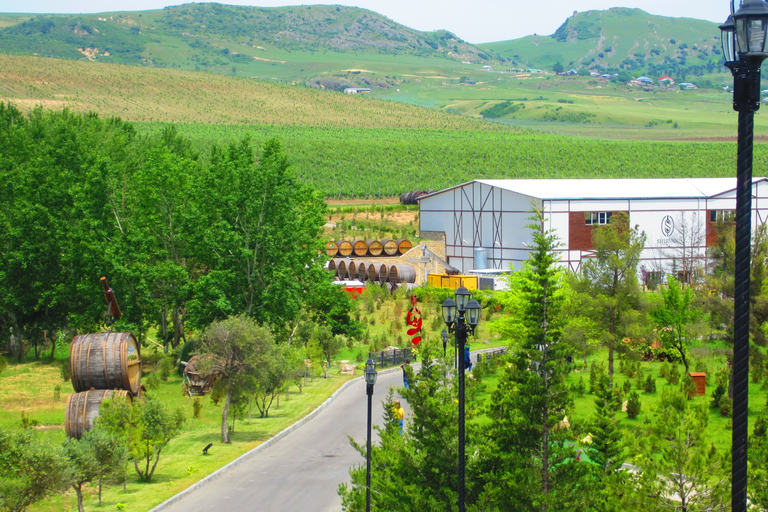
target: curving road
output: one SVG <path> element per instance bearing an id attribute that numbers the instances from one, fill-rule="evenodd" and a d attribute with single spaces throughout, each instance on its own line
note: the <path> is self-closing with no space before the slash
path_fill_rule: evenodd
<path id="1" fill-rule="evenodd" d="M 358 378 L 346 384 L 309 419 L 301 421 L 287 434 L 263 444 L 212 475 L 155 508 L 150 512 L 202 512 L 222 510 L 237 512 L 241 511 L 288 512 L 340 512 L 341 500 L 336 490 L 340 483 L 349 481 L 348 471 L 351 466 L 363 464 L 366 460 L 350 446 L 348 435 L 360 443 L 366 442 L 367 398 L 363 378 Z M 402 386 L 402 373 L 398 367 L 393 370 L 380 372 L 374 389 L 372 417 L 374 424 L 382 424 L 383 405 L 390 387 Z"/>

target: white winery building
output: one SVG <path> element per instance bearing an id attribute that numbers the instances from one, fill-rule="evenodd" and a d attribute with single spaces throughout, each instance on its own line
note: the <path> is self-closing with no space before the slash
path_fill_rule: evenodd
<path id="1" fill-rule="evenodd" d="M 498 179 L 476 180 L 420 197 L 420 229 L 422 237 L 445 241 L 447 261 L 465 273 L 482 268 L 519 270 L 528 258 L 532 238 L 529 226 L 534 206 L 544 212 L 545 228 L 553 230 L 559 239 L 560 262 L 576 272 L 584 259 L 593 255 L 592 230 L 609 222 L 612 215 L 622 212 L 628 213 L 630 226 L 638 226 L 646 235 L 646 245 L 641 257 L 640 269 L 647 275 L 659 276 L 676 270 L 686 261 L 694 261 L 700 269 L 706 265 L 707 249 L 715 243 L 715 223 L 721 219 L 731 219 L 736 209 L 735 178 L 650 179 L 572 179 L 538 180 Z M 768 178 L 753 178 L 752 214 L 753 234 L 757 225 L 768 221 Z"/>

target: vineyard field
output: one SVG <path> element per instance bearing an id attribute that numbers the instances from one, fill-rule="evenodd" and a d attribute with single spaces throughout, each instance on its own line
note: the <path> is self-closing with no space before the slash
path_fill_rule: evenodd
<path id="1" fill-rule="evenodd" d="M 255 125 L 245 126 L 188 124 L 177 124 L 178 131 L 193 140 L 203 156 L 212 143 L 222 145 L 249 135 L 257 144 L 269 137 L 278 137 L 283 143 L 295 173 L 330 197 L 340 198 L 363 197 L 392 197 L 406 191 L 420 189 L 442 189 L 475 179 L 528 178 L 646 178 L 723 177 L 735 175 L 736 145 L 729 142 L 649 142 L 584 139 L 527 130 L 512 129 L 501 131 L 371 129 Z M 760 143 L 755 146 L 755 176 L 762 176 L 768 160 L 768 145 Z M 163 129 L 161 123 L 138 123 L 139 130 L 149 133 Z"/>

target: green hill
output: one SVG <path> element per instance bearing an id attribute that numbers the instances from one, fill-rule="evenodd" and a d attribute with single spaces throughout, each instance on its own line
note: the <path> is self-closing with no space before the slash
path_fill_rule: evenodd
<path id="1" fill-rule="evenodd" d="M 548 36 L 534 35 L 510 41 L 485 44 L 481 46 L 510 60 L 513 65 L 520 68 L 539 68 L 551 70 L 556 63 L 562 64 L 566 70 L 583 68 L 601 73 L 622 70 L 626 70 L 636 75 L 647 74 L 654 76 L 670 75 L 681 78 L 687 76 L 700 76 L 711 73 L 721 66 L 720 33 L 717 23 L 689 18 L 675 18 L 651 15 L 639 9 L 612 8 L 604 11 L 595 10 L 577 13 L 567 19 L 554 34 Z"/>
<path id="2" fill-rule="evenodd" d="M 0 52 L 57 58 L 204 71 L 226 74 L 272 78 L 293 82 L 313 79 L 320 71 L 349 69 L 350 59 L 362 55 L 373 59 L 405 57 L 446 60 L 454 63 L 487 61 L 490 57 L 477 47 L 463 41 L 448 31 L 422 32 L 408 28 L 372 11 L 351 7 L 319 5 L 266 8 L 202 3 L 167 7 L 161 10 L 75 15 L 39 15 L 28 18 L 0 16 L 0 48 Z M 361 85 L 353 82 L 337 86 Z M 382 80 L 380 85 L 386 87 L 388 81 Z"/>

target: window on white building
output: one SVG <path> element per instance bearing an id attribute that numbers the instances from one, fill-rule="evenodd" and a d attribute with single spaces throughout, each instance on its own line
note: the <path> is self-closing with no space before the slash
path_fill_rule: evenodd
<path id="1" fill-rule="evenodd" d="M 585 217 L 586 225 L 605 225 L 610 223 L 610 219 L 612 215 L 612 212 L 586 212 Z"/>
<path id="2" fill-rule="evenodd" d="M 721 222 L 735 222 L 735 211 L 731 210 L 711 210 L 710 213 L 710 219 L 712 223 Z"/>

